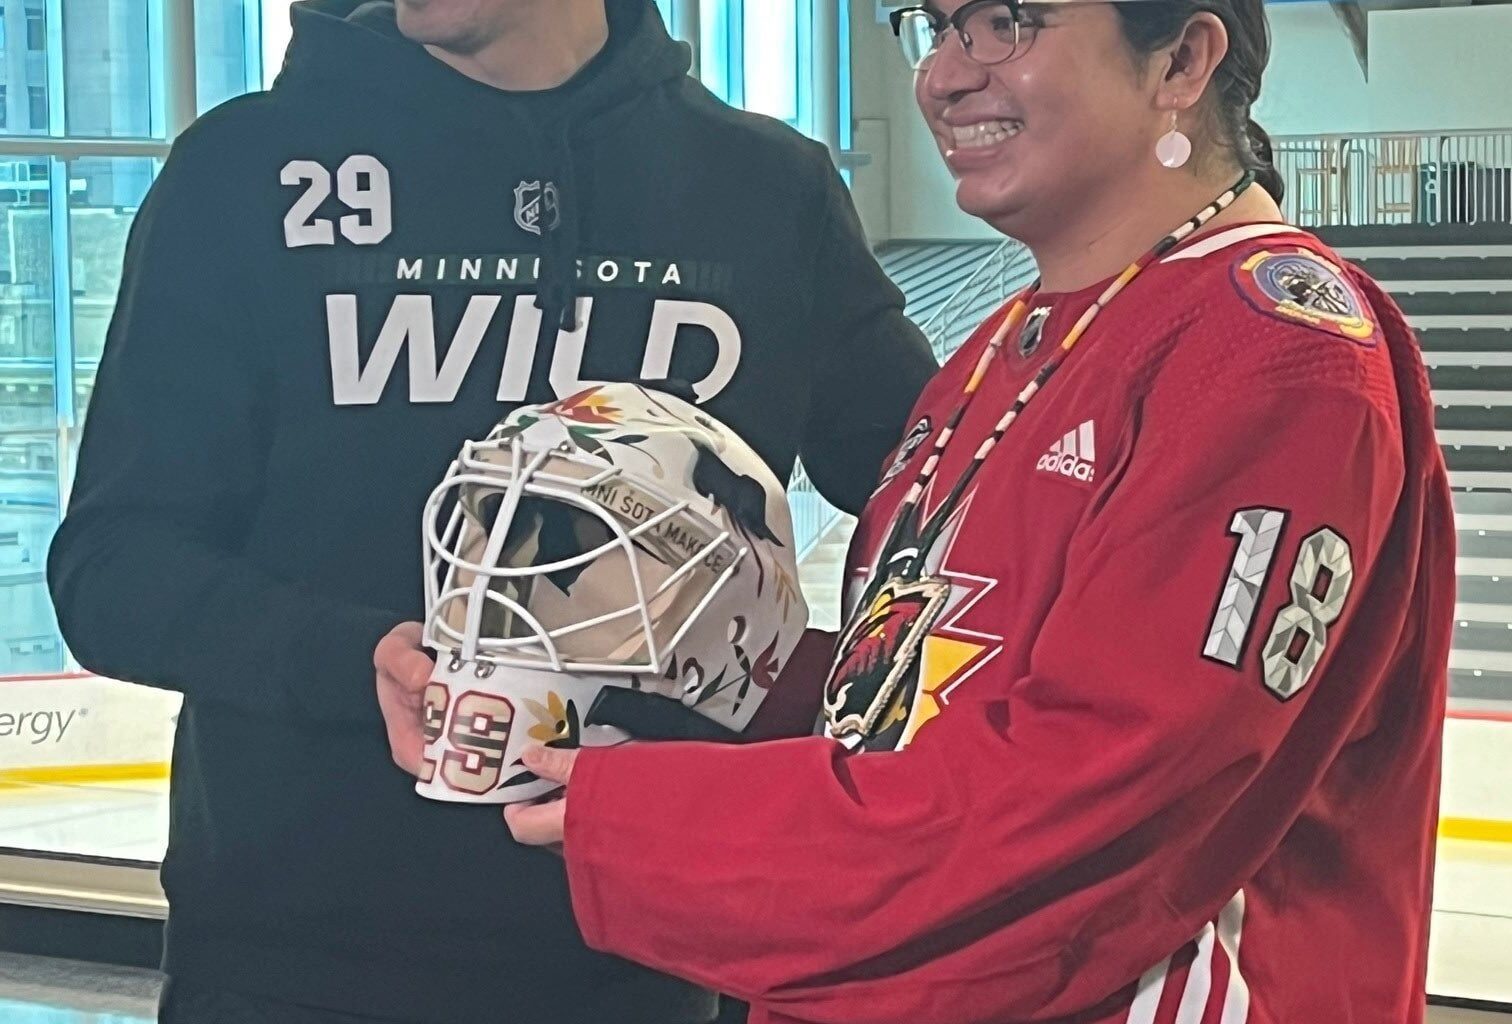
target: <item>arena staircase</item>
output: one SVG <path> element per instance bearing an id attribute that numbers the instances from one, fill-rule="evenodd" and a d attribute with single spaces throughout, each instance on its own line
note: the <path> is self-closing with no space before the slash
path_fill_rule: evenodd
<path id="1" fill-rule="evenodd" d="M 1451 691 L 1458 706 L 1476 707 L 1483 701 L 1512 697 L 1512 229 L 1474 225 L 1329 228 L 1319 232 L 1347 258 L 1365 268 L 1391 292 L 1418 332 L 1433 389 L 1439 435 L 1454 489 L 1459 545 L 1459 596 L 1455 642 L 1451 660 Z"/>

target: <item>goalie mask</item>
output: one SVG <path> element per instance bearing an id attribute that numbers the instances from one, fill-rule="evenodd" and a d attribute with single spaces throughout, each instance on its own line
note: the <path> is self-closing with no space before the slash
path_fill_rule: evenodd
<path id="1" fill-rule="evenodd" d="M 572 747 L 620 742 L 629 736 L 690 735 L 737 732 L 748 724 L 807 625 L 807 609 L 798 588 L 790 515 L 783 488 L 758 455 L 729 429 L 686 401 L 633 384 L 603 384 L 553 403 L 517 409 L 482 442 L 468 442 L 425 507 L 427 646 L 437 652 L 437 668 L 424 699 L 425 759 L 418 791 L 435 799 L 502 804 L 535 798 L 555 788 L 524 769 L 519 756 L 531 744 Z"/>

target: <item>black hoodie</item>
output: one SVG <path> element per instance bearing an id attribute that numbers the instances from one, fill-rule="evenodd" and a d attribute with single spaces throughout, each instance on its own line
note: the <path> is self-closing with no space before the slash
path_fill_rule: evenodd
<path id="1" fill-rule="evenodd" d="M 353 0 L 297 4 L 291 55 L 274 89 L 222 105 L 180 138 L 131 231 L 122 290 L 85 431 L 71 507 L 50 554 L 50 579 L 63 631 L 80 662 L 101 674 L 183 691 L 186 699 L 175 742 L 171 837 L 162 879 L 171 901 L 166 969 L 185 981 L 418 1022 L 685 1022 L 703 1019 L 713 1004 L 697 991 L 584 949 L 572 919 L 559 860 L 512 844 L 495 809 L 428 803 L 391 762 L 374 696 L 372 648 L 395 623 L 422 617 L 420 507 L 465 438 L 481 436 L 520 400 L 540 401 L 590 378 L 682 377 L 785 478 L 799 453 L 823 491 L 852 510 L 862 503 L 934 362 L 864 243 L 851 204 L 824 150 L 781 124 L 724 107 L 687 75 L 688 51 L 668 38 L 650 0 L 610 0 L 613 38 L 607 52 L 564 88 L 530 96 L 500 92 L 458 74 L 397 34 L 380 8 L 351 19 Z"/>

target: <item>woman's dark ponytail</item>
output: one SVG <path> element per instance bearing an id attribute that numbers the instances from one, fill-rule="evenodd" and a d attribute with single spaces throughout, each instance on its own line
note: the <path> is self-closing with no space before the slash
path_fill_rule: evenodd
<path id="1" fill-rule="evenodd" d="M 1268 133 L 1252 118 L 1246 118 L 1245 135 L 1249 148 L 1251 160 L 1244 165 L 1255 172 L 1257 182 L 1279 204 L 1283 201 L 1285 190 L 1284 180 L 1276 166 L 1273 147 Z"/>

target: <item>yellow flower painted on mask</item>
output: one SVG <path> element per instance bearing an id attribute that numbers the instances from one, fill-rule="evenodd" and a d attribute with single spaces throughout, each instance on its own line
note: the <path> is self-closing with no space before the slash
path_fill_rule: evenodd
<path id="1" fill-rule="evenodd" d="M 536 719 L 536 723 L 528 728 L 527 735 L 532 739 L 547 745 L 569 741 L 576 746 L 577 718 L 576 710 L 571 702 L 564 702 L 556 692 L 550 692 L 545 705 L 530 699 L 523 700 L 523 704 Z"/>

